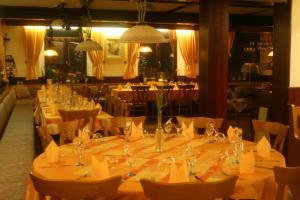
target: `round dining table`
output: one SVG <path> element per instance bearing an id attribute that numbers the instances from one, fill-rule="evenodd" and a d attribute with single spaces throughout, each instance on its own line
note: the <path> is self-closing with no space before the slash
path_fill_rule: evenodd
<path id="1" fill-rule="evenodd" d="M 69 144 L 60 146 L 60 160 L 56 163 L 48 163 L 44 153 L 35 158 L 32 167 L 32 171 L 48 179 L 77 180 L 90 180 L 94 179 L 92 175 L 91 158 L 94 157 L 99 160 L 107 160 L 110 175 L 123 175 L 123 180 L 114 199 L 131 200 L 142 200 L 147 199 L 144 194 L 139 179 L 144 178 L 167 183 L 170 179 L 170 163 L 174 162 L 178 167 L 187 163 L 186 160 L 192 157 L 193 162 L 189 162 L 189 181 L 198 181 L 207 182 L 220 180 L 230 175 L 238 175 L 239 177 L 233 192 L 230 198 L 237 199 L 275 199 L 276 189 L 276 184 L 274 180 L 273 171 L 273 166 L 285 166 L 285 159 L 280 153 L 272 149 L 268 158 L 264 158 L 257 155 L 255 142 L 243 141 L 244 147 L 244 151 L 253 151 L 255 158 L 255 171 L 248 174 L 239 174 L 239 165 L 234 158 L 233 144 L 226 140 L 221 142 L 210 142 L 207 137 L 201 136 L 190 139 L 183 136 L 169 134 L 165 138 L 163 146 L 163 152 L 155 152 L 155 137 L 149 133 L 142 138 L 131 138 L 127 141 L 121 136 L 112 136 L 87 142 L 83 151 L 82 166 L 76 166 L 77 161 L 74 155 L 74 144 Z M 26 199 L 31 200 L 38 199 L 38 195 L 30 181 L 29 181 L 26 194 Z"/>

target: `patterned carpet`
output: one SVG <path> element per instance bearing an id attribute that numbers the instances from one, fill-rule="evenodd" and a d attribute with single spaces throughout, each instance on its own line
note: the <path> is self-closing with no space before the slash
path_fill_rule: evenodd
<path id="1" fill-rule="evenodd" d="M 0 142 L 0 200 L 20 200 L 24 199 L 25 191 L 26 187 L 25 186 L 28 180 L 28 173 L 30 172 L 32 161 L 34 157 L 34 138 L 33 115 L 33 99 L 21 99 L 23 100 L 18 100 L 8 122 L 3 135 Z"/>

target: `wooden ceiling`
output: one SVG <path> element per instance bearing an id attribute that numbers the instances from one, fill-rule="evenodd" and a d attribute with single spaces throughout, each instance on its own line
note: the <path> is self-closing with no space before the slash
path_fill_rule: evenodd
<path id="1" fill-rule="evenodd" d="M 4 19 L 7 24 L 18 24 L 49 23 L 55 19 L 62 17 L 59 8 L 63 8 L 63 11 L 72 22 L 74 24 L 78 23 L 79 19 L 83 12 L 79 0 L 0 0 L 0 18 Z M 199 0 L 148 0 L 147 12 L 145 21 L 154 23 L 158 27 L 166 24 L 185 25 L 189 26 L 197 25 L 199 20 Z M 94 0 L 91 5 L 90 9 L 94 23 L 123 24 L 137 23 L 137 10 L 135 0 Z M 229 11 L 231 16 L 254 17 L 262 17 L 269 20 L 272 19 L 274 3 L 282 3 L 287 1 L 285 0 L 229 0 L 230 7 Z"/>

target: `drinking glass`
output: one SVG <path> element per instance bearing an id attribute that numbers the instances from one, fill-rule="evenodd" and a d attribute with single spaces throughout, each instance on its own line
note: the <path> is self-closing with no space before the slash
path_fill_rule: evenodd
<path id="1" fill-rule="evenodd" d="M 125 127 L 123 127 L 123 131 L 125 136 L 125 141 L 128 142 L 129 142 L 129 137 L 131 133 L 131 128 L 132 122 L 131 121 L 127 121 L 125 125 Z"/>
<path id="2" fill-rule="evenodd" d="M 170 132 L 171 133 L 173 126 L 173 124 L 171 122 L 167 121 L 164 125 L 163 127 L 165 132 L 166 132 L 169 137 Z"/>
<path id="3" fill-rule="evenodd" d="M 78 137 L 73 140 L 74 148 L 74 154 L 76 158 L 76 161 L 75 166 L 82 166 L 84 165 L 82 161 L 82 152 L 84 148 L 84 144 L 82 140 Z"/>
<path id="4" fill-rule="evenodd" d="M 208 143 L 212 143 L 213 142 L 213 138 L 212 138 L 215 132 L 215 128 L 213 127 L 215 127 L 215 123 L 213 122 L 209 122 L 207 125 L 205 132 L 205 133 L 208 137 Z"/>
<path id="5" fill-rule="evenodd" d="M 126 164 L 129 168 L 129 170 L 127 174 L 128 177 L 131 177 L 137 175 L 133 172 L 132 171 L 132 167 L 134 166 L 135 162 L 134 157 L 130 156 L 128 156 L 126 162 Z"/>

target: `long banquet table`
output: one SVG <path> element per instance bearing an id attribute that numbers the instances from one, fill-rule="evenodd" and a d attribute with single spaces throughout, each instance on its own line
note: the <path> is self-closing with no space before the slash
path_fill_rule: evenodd
<path id="1" fill-rule="evenodd" d="M 44 91 L 40 90 L 37 92 L 36 105 L 36 110 L 34 114 L 35 119 L 39 119 L 38 120 L 42 126 L 47 124 L 54 123 L 59 123 L 63 121 L 62 118 L 57 111 L 58 103 L 53 100 L 50 100 L 53 102 L 49 103 L 47 100 L 44 95 Z M 95 123 L 99 122 L 100 119 L 107 118 L 111 118 L 113 117 L 109 114 L 101 110 L 100 110 L 96 118 L 96 120 L 99 120 Z M 87 109 L 89 108 L 85 108 L 83 109 Z"/>
<path id="2" fill-rule="evenodd" d="M 239 178 L 233 193 L 231 197 L 235 199 L 275 199 L 276 189 L 272 168 L 275 166 L 285 166 L 285 159 L 280 153 L 272 149 L 269 158 L 262 158 L 256 155 L 255 147 L 255 143 L 244 141 L 245 151 L 254 150 L 256 163 L 255 172 L 251 174 L 239 174 L 238 168 L 238 164 L 232 164 L 230 157 L 225 159 L 224 155 L 228 155 L 233 146 L 229 143 L 208 143 L 206 137 L 197 137 L 192 139 L 188 139 L 183 136 L 175 136 L 167 138 L 164 142 L 164 151 L 161 153 L 155 153 L 155 140 L 153 136 L 148 135 L 143 138 L 137 139 L 130 139 L 129 143 L 129 150 L 130 156 L 124 153 L 124 148 L 127 144 L 123 138 L 119 136 L 106 137 L 101 141 L 92 141 L 84 151 L 83 156 L 84 166 L 79 167 L 74 165 L 75 159 L 73 155 L 73 144 L 60 146 L 61 155 L 59 163 L 49 164 L 43 153 L 35 159 L 32 166 L 33 171 L 49 179 L 82 180 L 89 180 L 93 179 L 91 175 L 91 168 L 90 164 L 91 156 L 95 156 L 98 160 L 107 159 L 109 164 L 110 175 L 122 175 L 124 179 L 119 188 L 119 190 L 115 199 L 130 200 L 146 200 L 142 188 L 139 182 L 139 178 L 146 178 L 153 179 L 157 181 L 168 182 L 170 177 L 169 170 L 169 165 L 170 157 L 174 157 L 178 166 L 182 165 L 186 158 L 187 147 L 192 150 L 193 155 L 196 159 L 193 169 L 194 173 L 203 181 L 214 181 L 222 179 L 229 175 L 238 174 Z M 38 199 L 37 194 L 30 182 L 27 189 L 26 199 L 31 200 Z M 128 159 L 134 160 L 132 168 L 128 168 Z M 126 175 L 129 171 L 134 172 L 135 176 L 129 177 Z M 194 176 L 190 176 L 190 181 L 197 181 Z"/>

